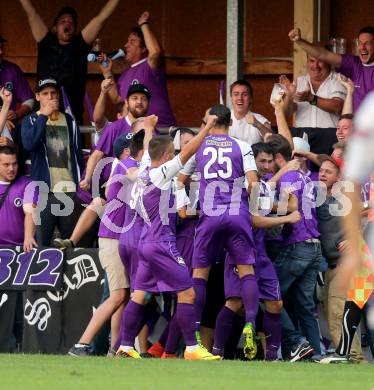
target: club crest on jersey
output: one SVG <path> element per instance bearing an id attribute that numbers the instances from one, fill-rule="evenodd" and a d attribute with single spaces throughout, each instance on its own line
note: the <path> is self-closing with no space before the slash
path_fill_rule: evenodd
<path id="1" fill-rule="evenodd" d="M 177 257 L 176 260 L 178 264 L 185 265 L 185 262 L 183 258 L 181 257 Z"/>
<path id="2" fill-rule="evenodd" d="M 131 84 L 133 85 L 138 84 L 140 84 L 139 80 L 135 79 L 133 79 Z"/>
<path id="3" fill-rule="evenodd" d="M 23 203 L 23 202 L 21 198 L 15 198 L 13 203 L 15 203 L 13 204 L 17 207 L 21 207 Z"/>

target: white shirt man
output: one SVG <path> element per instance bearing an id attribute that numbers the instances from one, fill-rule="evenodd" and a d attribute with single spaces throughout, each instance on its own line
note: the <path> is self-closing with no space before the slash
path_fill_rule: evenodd
<path id="1" fill-rule="evenodd" d="M 314 105 L 307 101 L 294 102 L 297 106 L 295 121 L 296 121 L 296 127 L 307 127 L 330 128 L 336 128 L 340 116 L 335 113 L 327 111 L 320 108 L 316 105 Z M 313 95 L 318 95 L 319 98 L 334 99 L 340 99 L 344 101 L 346 95 L 346 91 L 342 84 L 338 81 L 336 72 L 331 72 L 318 88 L 319 89 L 315 91 L 311 82 L 309 74 L 297 78 L 297 92 L 301 92 L 309 89 Z"/>
<path id="2" fill-rule="evenodd" d="M 250 109 L 253 99 L 253 93 L 252 86 L 246 80 L 236 80 L 230 87 L 230 92 L 233 109 L 232 107 L 231 114 L 232 124 L 229 128 L 229 135 L 237 138 L 252 145 L 253 144 L 262 141 L 263 137 L 266 133 L 271 132 L 270 122 L 266 118 L 259 114 L 251 112 Z"/>

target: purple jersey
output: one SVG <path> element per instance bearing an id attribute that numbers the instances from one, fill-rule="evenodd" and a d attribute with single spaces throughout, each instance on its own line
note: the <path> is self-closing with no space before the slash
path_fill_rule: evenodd
<path id="1" fill-rule="evenodd" d="M 301 215 L 301 220 L 294 224 L 285 224 L 282 233 L 283 240 L 285 245 L 288 245 L 307 240 L 307 239 L 316 238 L 320 235 L 317 228 L 316 207 L 316 189 L 311 179 L 300 171 L 290 171 L 281 176 L 277 186 L 278 199 L 282 189 L 287 191 L 297 196 L 298 202 L 298 209 Z"/>
<path id="2" fill-rule="evenodd" d="M 115 157 L 113 149 L 113 145 L 115 141 L 120 135 L 125 134 L 131 132 L 131 124 L 127 115 L 126 118 L 118 120 L 109 124 L 100 138 L 96 146 L 96 149 L 102 152 L 105 157 Z M 110 176 L 111 164 L 107 163 L 105 166 L 101 174 L 101 175 L 105 182 Z"/>
<path id="3" fill-rule="evenodd" d="M 119 89 L 119 93 L 122 99 L 125 100 L 127 96 L 128 89 L 133 84 L 143 84 L 147 86 L 151 92 L 152 96 L 151 97 L 149 109 L 147 113 L 149 115 L 155 114 L 159 117 L 158 124 L 161 127 L 167 127 L 175 125 L 175 118 L 172 112 L 168 96 L 166 75 L 163 67 L 152 69 L 149 64 L 147 58 L 144 59 L 126 69 L 119 79 L 118 81 Z"/>
<path id="4" fill-rule="evenodd" d="M 0 210 L 0 245 L 8 246 L 23 245 L 24 239 L 24 224 L 25 214 L 23 208 L 24 204 L 37 204 L 37 192 L 34 192 L 32 188 L 28 188 L 26 192 L 26 187 L 31 181 L 28 177 L 21 176 L 13 183 Z M 0 181 L 0 198 L 4 194 L 10 183 Z"/>
<path id="5" fill-rule="evenodd" d="M 32 92 L 24 74 L 20 68 L 15 64 L 6 60 L 2 60 L 0 66 L 0 86 L 4 86 L 6 82 L 10 82 L 13 84 L 13 88 L 12 92 L 13 96 L 12 102 L 10 108 L 14 112 L 17 104 L 21 104 L 28 100 L 33 99 L 34 95 Z"/>
<path id="6" fill-rule="evenodd" d="M 355 112 L 367 94 L 374 89 L 374 65 L 373 63 L 366 65 L 363 64 L 359 58 L 360 57 L 349 55 L 343 55 L 341 65 L 338 71 L 351 79 L 355 85 L 355 92 L 353 98 L 353 111 Z"/>
<path id="7" fill-rule="evenodd" d="M 126 208 L 126 202 L 129 197 L 129 193 L 126 193 L 128 189 L 125 183 L 127 181 L 126 176 L 128 168 L 139 167 L 139 162 L 131 157 L 129 157 L 117 164 L 113 172 L 107 195 L 107 200 L 101 220 L 98 236 L 108 238 L 119 239 L 124 223 Z"/>
<path id="8" fill-rule="evenodd" d="M 175 197 L 172 190 L 172 180 L 177 173 L 183 168 L 179 155 L 157 168 L 146 167 L 139 175 L 135 192 L 135 196 L 139 198 L 139 206 L 142 217 L 145 222 L 145 228 L 143 232 L 142 238 L 148 242 L 171 241 L 175 241 L 176 223 L 176 218 Z"/>
<path id="9" fill-rule="evenodd" d="M 319 172 L 310 171 L 310 170 L 304 174 L 310 178 L 312 182 L 318 182 L 319 180 Z"/>
<path id="10" fill-rule="evenodd" d="M 249 213 L 248 194 L 245 188 L 245 173 L 257 170 L 252 150 L 249 144 L 224 134 L 207 136 L 198 150 L 194 158 L 190 159 L 182 173 L 190 175 L 196 170 L 200 176 L 199 200 L 200 204 L 200 215 L 195 238 L 193 258 L 193 268 L 204 268 L 213 265 L 216 261 L 217 250 L 224 248 L 230 253 L 233 262 L 239 264 L 253 264 L 255 260 L 255 252 Z"/>
<path id="11" fill-rule="evenodd" d="M 144 224 L 144 221 L 139 214 L 136 209 L 136 182 L 128 180 L 123 184 L 127 187 L 126 192 L 129 196 L 125 203 L 125 209 L 126 207 L 125 215 L 123 223 L 123 229 L 119 239 L 121 244 L 129 247 L 136 248 L 138 244 Z M 134 167 L 139 167 L 141 163 L 134 164 L 134 160 L 125 159 L 124 163 L 127 169 Z"/>
<path id="12" fill-rule="evenodd" d="M 239 215 L 242 211 L 247 215 L 249 211 L 248 198 L 248 194 L 245 187 L 245 175 L 249 170 L 257 171 L 256 165 L 250 145 L 242 141 L 236 139 L 226 134 L 208 136 L 204 141 L 196 153 L 195 158 L 190 160 L 183 172 L 191 175 L 195 169 L 200 175 L 200 181 L 199 198 L 201 213 L 210 216 L 216 216 L 224 214 L 233 215 Z"/>

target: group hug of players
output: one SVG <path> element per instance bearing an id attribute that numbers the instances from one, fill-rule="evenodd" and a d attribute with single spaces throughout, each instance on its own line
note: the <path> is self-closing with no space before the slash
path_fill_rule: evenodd
<path id="1" fill-rule="evenodd" d="M 250 145 L 228 135 L 231 118 L 231 111 L 221 104 L 210 108 L 205 127 L 183 147 L 176 156 L 172 138 L 154 135 L 150 129 L 142 130 L 134 135 L 129 146 L 129 153 L 115 168 L 111 175 L 104 216 L 101 221 L 99 237 L 109 237 L 103 231 L 117 231 L 118 245 L 113 249 L 118 251 L 131 292 L 131 297 L 120 315 L 120 330 L 114 340 L 113 323 L 118 304 L 106 309 L 112 316 L 112 350 L 121 357 L 142 358 L 133 346 L 146 321 L 147 304 L 152 293 L 174 292 L 176 296 L 176 309 L 160 339 L 150 350 L 152 355 L 167 358 L 175 357 L 182 336 L 185 344 L 184 358 L 188 360 L 218 360 L 223 357 L 238 317 L 242 318 L 243 352 L 246 359 L 253 359 L 257 356 L 258 340 L 256 333 L 256 320 L 261 302 L 264 359 L 277 361 L 281 338 L 281 319 L 282 301 L 277 273 L 265 250 L 265 228 L 280 226 L 300 225 L 293 234 L 304 228 L 317 231 L 315 218 L 299 212 L 291 197 L 293 190 L 290 185 L 282 187 L 282 195 L 277 180 L 293 167 L 281 169 L 275 176 L 265 170 L 257 171 L 255 156 L 261 152 L 269 153 L 269 144 L 254 144 L 255 155 Z M 210 352 L 201 342 L 200 325 L 206 301 L 207 283 L 210 271 L 220 259 L 224 262 L 224 290 L 226 302 L 216 318 L 213 346 Z M 107 275 L 110 291 L 115 290 L 113 272 L 118 272 L 117 255 L 111 257 L 102 263 Z M 76 356 L 87 354 L 88 343 L 82 339 L 70 349 L 69 354 Z M 307 342 L 301 344 L 291 360 L 297 360 L 315 351 Z M 271 217 L 263 216 L 278 207 L 284 210 L 283 216 Z M 311 181 L 308 177 L 303 177 L 304 185 Z M 313 198 L 303 197 L 303 201 L 313 202 Z"/>

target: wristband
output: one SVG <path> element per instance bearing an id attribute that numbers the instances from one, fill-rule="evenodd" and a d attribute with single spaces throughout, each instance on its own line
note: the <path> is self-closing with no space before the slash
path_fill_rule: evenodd
<path id="1" fill-rule="evenodd" d="M 140 29 L 143 25 L 149 24 L 149 22 L 147 21 L 142 23 L 139 25 Z"/>
<path id="2" fill-rule="evenodd" d="M 309 102 L 309 104 L 314 106 L 318 106 L 317 105 L 318 96 L 317 95 L 313 95 L 312 101 L 311 99 Z"/>

